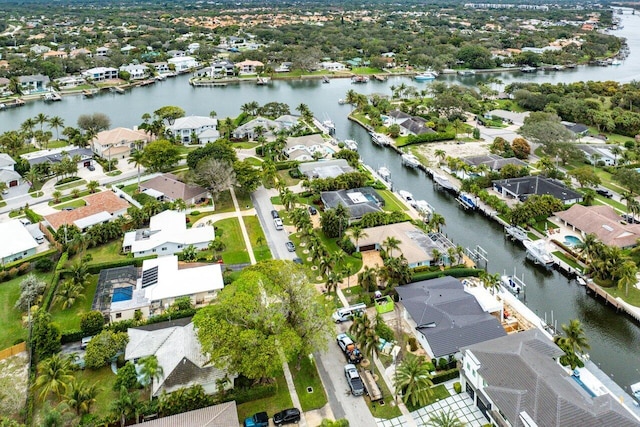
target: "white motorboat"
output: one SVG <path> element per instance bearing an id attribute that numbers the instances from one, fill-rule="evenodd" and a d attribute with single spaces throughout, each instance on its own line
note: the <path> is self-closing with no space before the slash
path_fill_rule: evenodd
<path id="1" fill-rule="evenodd" d="M 453 184 L 449 181 L 447 177 L 433 172 L 433 178 L 434 182 L 442 188 L 446 190 L 454 190 L 455 188 Z"/>
<path id="2" fill-rule="evenodd" d="M 457 200 L 464 209 L 467 209 L 474 210 L 478 207 L 472 196 L 468 194 L 464 193 L 460 193 L 460 194 Z"/>
<path id="3" fill-rule="evenodd" d="M 515 295 L 519 295 L 523 289 L 524 283 L 518 278 L 514 274 L 513 276 L 507 275 L 501 275 L 501 285 Z"/>
<path id="4" fill-rule="evenodd" d="M 640 382 L 630 385 L 630 387 L 632 394 L 636 399 L 640 400 Z"/>
<path id="5" fill-rule="evenodd" d="M 384 181 L 389 182 L 390 182 L 391 178 L 391 173 L 389 169 L 385 166 L 381 166 L 377 171 L 378 174 Z"/>
<path id="6" fill-rule="evenodd" d="M 346 149 L 352 150 L 353 151 L 357 151 L 358 149 L 358 145 L 356 141 L 348 139 L 343 141 Z"/>
<path id="7" fill-rule="evenodd" d="M 409 192 L 404 190 L 400 190 L 398 193 L 403 199 L 404 200 L 410 204 L 410 205 L 415 207 L 416 203 L 415 199 L 414 199 L 412 194 Z"/>
<path id="8" fill-rule="evenodd" d="M 581 276 L 577 276 L 576 278 L 576 282 L 581 286 L 585 286 L 587 285 L 587 281 Z"/>
<path id="9" fill-rule="evenodd" d="M 521 72 L 528 73 L 532 73 L 537 71 L 537 69 L 536 67 L 532 67 L 527 65 L 528 66 L 521 67 L 520 70 Z"/>
<path id="10" fill-rule="evenodd" d="M 411 154 L 403 154 L 401 157 L 402 164 L 408 167 L 415 168 L 417 168 L 421 164 L 417 157 L 415 155 Z"/>
<path id="11" fill-rule="evenodd" d="M 371 135 L 372 141 L 378 145 L 385 146 L 391 145 L 391 141 L 386 137 L 387 136 L 379 133 L 373 132 L 369 135 Z"/>
<path id="12" fill-rule="evenodd" d="M 437 76 L 437 73 L 431 71 L 428 71 L 421 73 L 414 76 L 414 79 L 419 82 L 430 81 L 434 80 Z"/>
<path id="13" fill-rule="evenodd" d="M 343 99 L 339 99 L 338 102 L 340 105 L 343 105 L 347 102 Z"/>
<path id="14" fill-rule="evenodd" d="M 554 264 L 553 258 L 546 248 L 546 243 L 544 240 L 540 240 L 534 241 L 528 239 L 523 241 L 523 243 L 526 249 L 527 255 L 529 257 L 537 264 L 544 266 L 546 268 L 550 269 Z"/>
<path id="15" fill-rule="evenodd" d="M 434 211 L 432 206 L 425 200 L 417 200 L 415 203 L 415 209 L 420 212 L 421 212 L 426 215 L 431 215 Z"/>
<path id="16" fill-rule="evenodd" d="M 528 233 L 526 230 L 519 226 L 506 226 L 505 229 L 506 234 L 515 239 L 519 241 L 523 241 L 529 239 Z"/>
<path id="17" fill-rule="evenodd" d="M 324 120 L 322 124 L 326 131 L 329 135 L 334 135 L 336 130 L 335 127 L 335 125 L 333 121 L 329 119 L 325 120 Z"/>

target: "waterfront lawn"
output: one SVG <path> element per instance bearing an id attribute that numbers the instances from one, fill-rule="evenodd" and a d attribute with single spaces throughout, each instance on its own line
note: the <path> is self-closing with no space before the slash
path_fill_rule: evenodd
<path id="1" fill-rule="evenodd" d="M 396 211 L 401 212 L 408 211 L 408 207 L 402 203 L 400 203 L 395 195 L 391 191 L 387 190 L 376 190 L 379 195 L 384 199 L 385 205 L 385 210 L 390 211 Z"/>
<path id="2" fill-rule="evenodd" d="M 370 67 L 355 67 L 350 70 L 354 74 L 369 74 L 384 73 L 382 69 Z"/>
<path id="3" fill-rule="evenodd" d="M 612 296 L 616 298 L 619 297 L 627 303 L 640 308 L 640 291 L 635 287 L 629 287 L 628 294 L 627 294 L 625 289 L 618 289 L 617 285 L 609 287 L 603 287 L 604 290 Z"/>
<path id="4" fill-rule="evenodd" d="M 276 395 L 244 403 L 237 406 L 238 416 L 241 421 L 249 417 L 258 412 L 266 411 L 269 416 L 272 416 L 276 413 L 286 408 L 290 408 L 293 405 L 283 373 L 281 373 L 275 378 L 278 386 Z"/>
<path id="5" fill-rule="evenodd" d="M 225 250 L 220 253 L 225 264 L 237 264 L 250 262 L 249 256 L 243 238 L 238 218 L 228 218 L 216 222 L 214 224 L 216 231 L 216 238 L 221 240 L 225 245 Z"/>
<path id="6" fill-rule="evenodd" d="M 300 369 L 298 370 L 297 364 L 297 359 L 290 363 L 289 366 L 293 379 L 294 384 L 301 403 L 301 411 L 307 411 L 322 408 L 327 402 L 327 398 L 315 364 L 315 360 L 303 355 L 300 364 Z M 307 387 L 312 387 L 313 392 L 308 392 Z"/>
<path id="7" fill-rule="evenodd" d="M 257 217 L 255 216 L 242 216 L 251 242 L 256 260 L 257 261 L 267 260 L 272 258 L 270 250 L 261 226 Z"/>
<path id="8" fill-rule="evenodd" d="M 90 275 L 88 283 L 83 293 L 84 299 L 77 300 L 72 307 L 66 309 L 62 309 L 59 303 L 52 305 L 50 312 L 52 316 L 52 320 L 58 325 L 61 331 L 72 330 L 76 330 L 80 329 L 80 315 L 87 312 L 91 311 L 92 303 L 96 290 L 98 279 L 98 275 Z M 61 278 L 59 285 L 64 279 Z"/>
<path id="9" fill-rule="evenodd" d="M 440 400 L 450 397 L 450 394 L 446 388 L 444 384 L 440 384 L 432 387 L 432 393 L 425 406 L 430 405 Z M 420 409 L 422 406 L 419 405 L 415 407 L 408 402 L 406 406 L 410 412 Z"/>
<path id="10" fill-rule="evenodd" d="M 577 271 L 581 273 L 583 272 L 583 267 L 580 265 L 574 260 L 567 256 L 566 255 L 566 254 L 561 251 L 556 251 L 552 253 L 552 254 L 562 260 L 562 261 L 566 263 L 572 268 Z"/>

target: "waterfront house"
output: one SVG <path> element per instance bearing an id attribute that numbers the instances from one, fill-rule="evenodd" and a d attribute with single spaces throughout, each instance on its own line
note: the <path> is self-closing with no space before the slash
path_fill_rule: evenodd
<path id="1" fill-rule="evenodd" d="M 8 188 L 14 187 L 18 186 L 22 178 L 20 174 L 14 171 L 14 167 L 16 162 L 9 154 L 5 153 L 0 153 L 0 182 L 5 183 Z"/>
<path id="2" fill-rule="evenodd" d="M 519 167 L 528 167 L 527 163 L 514 157 L 508 158 L 504 158 L 501 156 L 495 154 L 487 153 L 489 154 L 474 156 L 470 156 L 462 158 L 464 163 L 470 166 L 477 167 L 481 165 L 486 165 L 490 171 L 500 171 L 505 165 L 513 165 Z"/>
<path id="3" fill-rule="evenodd" d="M 318 178 L 335 178 L 345 173 L 353 172 L 354 170 L 345 159 L 333 159 L 331 160 L 326 160 L 313 162 L 301 163 L 298 168 L 301 174 L 312 180 Z"/>
<path id="4" fill-rule="evenodd" d="M 122 247 L 123 252 L 132 253 L 135 258 L 153 255 L 171 255 L 183 251 L 187 246 L 192 245 L 199 250 L 206 250 L 210 242 L 215 239 L 214 227 L 209 225 L 196 228 L 187 228 L 185 212 L 167 210 L 151 217 L 149 228 L 127 232 L 124 236 Z"/>
<path id="5" fill-rule="evenodd" d="M 67 76 L 55 79 L 54 80 L 60 89 L 70 89 L 82 85 L 86 83 L 85 77 L 79 76 Z"/>
<path id="6" fill-rule="evenodd" d="M 199 141 L 199 135 L 206 131 L 209 131 L 207 135 L 207 142 L 211 140 L 215 140 L 219 138 L 219 133 L 217 130 L 217 119 L 204 116 L 189 116 L 176 119 L 174 123 L 167 127 L 167 133 L 173 136 L 181 143 L 186 145 L 199 143 L 202 144 L 206 142 Z"/>
<path id="7" fill-rule="evenodd" d="M 119 66 L 119 70 L 129 73 L 131 80 L 141 80 L 149 76 L 151 70 L 146 65 L 140 64 L 131 64 L 127 65 Z"/>
<path id="8" fill-rule="evenodd" d="M 189 205 L 199 203 L 210 197 L 209 192 L 204 188 L 197 185 L 187 184 L 179 180 L 177 176 L 169 173 L 165 173 L 157 176 L 140 184 L 140 190 L 160 201 L 173 202 L 177 200 L 182 200 Z"/>
<path id="9" fill-rule="evenodd" d="M 365 187 L 346 190 L 329 191 L 321 192 L 320 196 L 325 210 L 335 208 L 339 205 L 346 207 L 350 216 L 350 221 L 361 219 L 366 213 L 375 212 L 381 212 L 384 205 L 384 200 L 372 187 Z"/>
<path id="10" fill-rule="evenodd" d="M 283 62 L 276 68 L 273 70 L 277 73 L 283 73 L 290 72 L 291 70 L 292 63 L 290 62 Z"/>
<path id="11" fill-rule="evenodd" d="M 184 56 L 182 57 L 175 57 L 169 58 L 167 62 L 171 65 L 172 64 L 175 68 L 176 73 L 185 73 L 191 70 L 199 67 L 198 61 L 194 58 L 190 56 Z"/>
<path id="12" fill-rule="evenodd" d="M 258 61 L 250 60 L 246 60 L 236 63 L 235 65 L 239 70 L 239 74 L 255 74 L 264 69 L 264 63 Z"/>
<path id="13" fill-rule="evenodd" d="M 325 157 L 329 154 L 325 147 L 325 141 L 320 134 L 313 134 L 297 137 L 288 137 L 286 144 L 282 151 L 283 155 L 287 157 L 290 160 L 294 160 L 304 162 L 316 160 L 314 156 Z"/>
<path id="14" fill-rule="evenodd" d="M 170 50 L 166 53 L 172 58 L 176 58 L 183 57 L 187 56 L 187 53 L 185 51 L 181 50 Z"/>
<path id="15" fill-rule="evenodd" d="M 93 194 L 90 194 L 82 198 L 87 205 L 79 207 L 69 211 L 64 210 L 44 216 L 44 222 L 45 226 L 49 226 L 55 231 L 65 225 L 75 225 L 84 233 L 88 227 L 98 224 L 113 221 L 123 216 L 126 212 L 129 206 L 128 202 L 111 191 L 104 191 Z"/>
<path id="16" fill-rule="evenodd" d="M 575 191 L 569 188 L 559 181 L 541 176 L 526 176 L 528 177 L 512 178 L 493 181 L 493 189 L 504 197 L 509 198 L 516 198 L 523 202 L 528 197 L 532 195 L 550 195 L 560 200 L 566 205 L 582 202 L 582 194 Z"/>
<path id="17" fill-rule="evenodd" d="M 150 65 L 155 69 L 156 73 L 162 74 L 166 74 L 171 72 L 171 71 L 167 62 L 155 62 Z"/>
<path id="18" fill-rule="evenodd" d="M 189 318 L 165 322 L 158 324 L 129 328 L 127 332 L 129 337 L 124 356 L 125 360 L 137 363 L 142 357 L 155 356 L 163 374 L 158 378 L 153 378 L 151 389 L 152 396 L 158 396 L 164 393 L 170 393 L 179 389 L 200 385 L 208 395 L 218 392 L 218 383 L 226 377 L 224 389 L 231 389 L 236 376 L 228 373 L 213 366 L 208 355 L 203 352 L 194 325 Z M 211 426 L 225 426 L 216 418 Z M 195 421 L 190 419 L 188 426 L 196 426 Z M 238 425 L 236 414 L 234 427 Z"/>
<path id="19" fill-rule="evenodd" d="M 640 422 L 597 378 L 586 369 L 580 368 L 572 371 L 562 367 L 557 361 L 565 353 L 539 329 L 525 331 L 485 341 L 463 347 L 461 385 L 481 411 L 489 420 L 491 425 L 506 426 L 542 426 L 549 427 L 578 426 L 608 426 L 625 427 L 638 426 Z"/>
<path id="20" fill-rule="evenodd" d="M 152 136 L 141 130 L 120 127 L 100 132 L 91 140 L 90 145 L 93 152 L 98 156 L 108 160 L 115 159 L 123 159 L 129 157 L 132 151 L 137 148 L 141 148 L 152 140 Z"/>
<path id="21" fill-rule="evenodd" d="M 484 310 L 474 295 L 466 291 L 463 285 L 458 279 L 448 276 L 408 284 L 396 288 L 402 308 L 402 315 L 412 328 L 414 335 L 428 354 L 434 358 L 460 357 L 461 348 L 505 336 L 506 333 L 499 320 Z"/>
<path id="22" fill-rule="evenodd" d="M 407 120 L 405 120 L 399 125 L 401 130 L 401 135 L 414 135 L 414 136 L 432 133 L 436 132 L 425 124 L 428 122 L 423 117 L 414 116 Z"/>
<path id="23" fill-rule="evenodd" d="M 324 61 L 326 62 L 321 62 L 319 65 L 320 68 L 329 71 L 343 71 L 347 69 L 347 67 L 343 64 L 339 62 Z"/>
<path id="24" fill-rule="evenodd" d="M 361 237 L 357 242 L 351 237 L 349 238 L 359 252 L 374 250 L 378 251 L 384 247 L 385 240 L 389 237 L 393 237 L 399 239 L 398 249 L 393 251 L 394 255 L 402 254 L 407 261 L 410 268 L 415 268 L 421 266 L 428 266 L 438 264 L 442 260 L 434 260 L 432 251 L 436 250 L 444 257 L 448 257 L 447 252 L 447 248 L 439 238 L 439 235 L 431 234 L 427 234 L 410 222 L 401 222 L 398 223 L 373 227 L 364 229 L 367 235 L 366 237 Z"/>
<path id="25" fill-rule="evenodd" d="M 110 67 L 95 67 L 85 71 L 81 73 L 82 76 L 93 81 L 102 81 L 116 79 L 118 78 L 118 69 Z"/>
<path id="26" fill-rule="evenodd" d="M 579 232 L 584 236 L 588 234 L 593 234 L 603 243 L 609 246 L 615 246 L 623 249 L 637 246 L 640 236 L 640 224 L 630 224 L 623 222 L 617 212 L 612 207 L 607 205 L 585 206 L 575 204 L 565 211 L 556 212 L 554 219 Z"/>
<path id="27" fill-rule="evenodd" d="M 0 170 L 5 170 L 14 171 L 14 167 L 16 163 L 16 162 L 9 154 L 5 153 L 0 153 Z"/>
<path id="28" fill-rule="evenodd" d="M 138 427 L 232 427 L 236 427 L 240 424 L 235 400 L 203 408 L 174 415 L 140 423 Z"/>
<path id="29" fill-rule="evenodd" d="M 42 92 L 47 91 L 51 79 L 47 76 L 38 74 L 38 75 L 19 76 L 18 80 L 23 94 L 27 94 L 37 92 Z"/>
<path id="30" fill-rule="evenodd" d="M 36 254 L 36 250 L 38 244 L 32 235 L 18 219 L 12 219 L 8 221 L 0 223 L 0 237 L 2 235 L 3 243 L 0 247 L 0 263 L 3 265 Z"/>
<path id="31" fill-rule="evenodd" d="M 412 118 L 412 116 L 400 110 L 396 109 L 387 113 L 387 115 L 389 118 L 389 125 L 397 124 L 400 125 L 404 122 Z"/>
<path id="32" fill-rule="evenodd" d="M 213 62 L 209 68 L 211 69 L 211 75 L 208 77 L 230 77 L 234 76 L 235 72 L 235 67 L 234 63 L 228 60 L 223 60 L 219 61 Z"/>

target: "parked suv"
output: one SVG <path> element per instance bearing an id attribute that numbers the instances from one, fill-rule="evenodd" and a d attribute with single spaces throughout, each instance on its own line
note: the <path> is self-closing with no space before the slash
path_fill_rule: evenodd
<path id="1" fill-rule="evenodd" d="M 271 210 L 271 214 L 273 219 L 278 218 L 279 218 L 279 214 L 277 210 Z"/>
<path id="2" fill-rule="evenodd" d="M 277 413 L 273 417 L 273 421 L 276 426 L 279 426 L 285 424 L 298 423 L 301 418 L 300 410 L 296 408 L 290 408 Z"/>
<path id="3" fill-rule="evenodd" d="M 608 190 L 603 188 L 598 188 L 597 190 L 596 188 L 596 193 L 604 197 L 608 198 L 612 198 L 613 194 Z"/>
<path id="4" fill-rule="evenodd" d="M 279 218 L 274 218 L 274 222 L 276 230 L 282 230 L 283 228 L 283 223 L 281 219 Z"/>
<path id="5" fill-rule="evenodd" d="M 293 242 L 289 241 L 286 242 L 286 247 L 289 252 L 295 252 L 295 246 Z"/>
<path id="6" fill-rule="evenodd" d="M 259 412 L 249 417 L 244 420 L 244 427 L 269 427 L 269 418 L 266 412 Z"/>

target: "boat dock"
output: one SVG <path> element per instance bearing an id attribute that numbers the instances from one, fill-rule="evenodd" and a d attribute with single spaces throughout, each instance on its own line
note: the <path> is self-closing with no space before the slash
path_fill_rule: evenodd
<path id="1" fill-rule="evenodd" d="M 18 98 L 2 103 L 0 103 L 0 110 L 13 108 L 20 107 L 25 105 L 25 101 L 19 98 Z"/>
<path id="2" fill-rule="evenodd" d="M 385 82 L 387 79 L 387 77 L 385 76 L 379 75 L 375 75 L 374 73 L 373 78 L 376 80 L 381 82 Z"/>
<path id="3" fill-rule="evenodd" d="M 62 99 L 61 95 L 54 91 L 42 95 L 44 96 L 42 97 L 45 102 L 52 102 L 61 101 Z"/>
<path id="4" fill-rule="evenodd" d="M 90 98 L 94 96 L 95 92 L 92 90 L 86 89 L 82 91 L 82 95 L 87 98 Z"/>
<path id="5" fill-rule="evenodd" d="M 506 235 L 510 237 L 512 240 L 516 240 L 521 242 L 529 238 L 527 230 L 519 226 L 513 226 L 509 225 L 511 226 L 505 226 L 505 231 Z"/>

